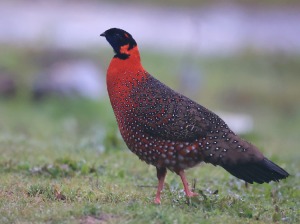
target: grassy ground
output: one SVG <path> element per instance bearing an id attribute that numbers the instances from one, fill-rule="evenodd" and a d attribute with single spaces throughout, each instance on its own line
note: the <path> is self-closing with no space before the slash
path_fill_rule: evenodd
<path id="1" fill-rule="evenodd" d="M 201 71 L 202 86 L 188 94 L 205 106 L 213 110 L 247 113 L 253 117 L 255 122 L 254 131 L 243 137 L 256 145 L 273 161 L 287 170 L 292 175 L 288 179 L 277 183 L 259 185 L 255 184 L 245 188 L 245 183 L 232 176 L 221 168 L 205 164 L 186 172 L 189 183 L 194 181 L 194 189 L 202 195 L 192 200 L 185 198 L 182 184 L 179 177 L 169 171 L 160 206 L 152 203 L 155 197 L 157 182 L 155 168 L 140 161 L 128 150 L 120 137 L 108 99 L 95 102 L 82 99 L 61 99 L 53 98 L 40 102 L 33 102 L 28 91 L 33 79 L 33 74 L 43 66 L 39 62 L 42 52 L 31 50 L 22 51 L 1 47 L 3 54 L 0 55 L 0 66 L 5 67 L 17 79 L 20 90 L 14 99 L 0 99 L 0 223 L 93 223 L 97 221 L 112 223 L 268 223 L 279 222 L 294 223 L 299 222 L 300 206 L 300 149 L 299 144 L 300 102 L 300 58 L 282 55 L 265 55 L 249 53 L 227 58 L 197 58 L 194 63 Z M 152 74 L 175 89 L 179 89 L 181 77 L 179 71 L 184 60 L 183 56 L 166 56 L 152 55 L 142 51 L 142 60 L 145 68 Z M 99 52 L 88 54 L 107 66 L 112 55 L 111 51 L 105 58 Z"/>

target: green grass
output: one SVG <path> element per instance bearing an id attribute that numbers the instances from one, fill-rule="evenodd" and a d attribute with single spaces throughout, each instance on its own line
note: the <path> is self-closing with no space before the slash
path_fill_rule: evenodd
<path id="1" fill-rule="evenodd" d="M 108 98 L 97 102 L 80 99 L 58 99 L 54 97 L 40 102 L 32 102 L 29 91 L 35 72 L 42 68 L 42 64 L 36 61 L 45 53 L 30 49 L 23 51 L 1 47 L 6 56 L 0 56 L 0 66 L 6 68 L 17 80 L 20 89 L 16 97 L 11 99 L 0 99 L 0 223 L 80 223 L 107 213 L 116 215 L 107 223 L 271 223 L 276 222 L 295 223 L 300 221 L 300 150 L 299 144 L 300 104 L 300 60 L 299 56 L 267 55 L 249 53 L 227 58 L 195 58 L 195 65 L 201 69 L 203 76 L 203 83 L 193 98 L 212 110 L 246 113 L 253 117 L 255 124 L 253 132 L 243 137 L 259 147 L 270 159 L 285 169 L 291 174 L 289 178 L 278 183 L 248 185 L 247 189 L 244 182 L 232 176 L 221 168 L 207 164 L 185 171 L 189 183 L 195 179 L 195 191 L 200 193 L 199 197 L 191 199 L 185 198 L 182 184 L 179 177 L 173 173 L 168 173 L 162 196 L 162 205 L 153 205 L 157 183 L 155 167 L 147 165 L 128 150 L 120 137 Z M 183 56 L 152 55 L 142 51 L 141 55 L 144 67 L 153 75 L 175 89 L 179 88 L 180 84 L 178 77 L 181 64 L 184 60 Z M 100 52 L 86 54 L 94 58 L 107 67 L 112 54 Z"/>

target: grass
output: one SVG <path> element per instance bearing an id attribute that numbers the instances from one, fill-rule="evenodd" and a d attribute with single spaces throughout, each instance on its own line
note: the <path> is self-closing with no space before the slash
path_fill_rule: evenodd
<path id="1" fill-rule="evenodd" d="M 246 188 L 244 182 L 232 176 L 221 168 L 205 164 L 187 171 L 188 182 L 194 182 L 195 191 L 200 193 L 199 197 L 190 199 L 185 197 L 182 184 L 179 177 L 171 172 L 167 175 L 161 205 L 152 204 L 156 193 L 157 180 L 155 168 L 142 162 L 128 150 L 120 137 L 108 98 L 96 102 L 83 99 L 66 99 L 53 97 L 36 103 L 31 100 L 29 91 L 35 72 L 42 68 L 42 63 L 36 63 L 46 53 L 31 49 L 22 51 L 5 47 L 0 47 L 7 57 L 0 56 L 0 66 L 5 68 L 17 79 L 19 90 L 17 96 L 11 99 L 0 99 L 0 223 L 85 223 L 105 220 L 109 223 L 288 223 L 299 223 L 300 205 L 300 163 L 299 142 L 300 106 L 299 102 L 300 94 L 299 84 L 300 58 L 296 56 L 276 55 L 267 55 L 249 52 L 234 57 L 222 58 L 196 58 L 193 63 L 199 70 L 203 84 L 187 92 L 191 97 L 210 109 L 251 114 L 255 120 L 254 132 L 243 137 L 259 147 L 265 155 L 292 174 L 289 178 L 278 183 L 262 184 L 253 184 Z M 142 51 L 142 60 L 145 68 L 152 74 L 175 89 L 189 89 L 180 82 L 182 75 L 179 71 L 184 60 L 183 56 L 154 55 Z M 107 67 L 112 54 L 110 51 L 105 58 L 98 53 L 87 53 L 90 57 L 100 61 Z"/>

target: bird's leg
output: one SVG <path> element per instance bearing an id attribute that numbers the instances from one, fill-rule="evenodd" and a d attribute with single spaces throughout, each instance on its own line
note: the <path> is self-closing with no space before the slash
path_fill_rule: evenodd
<path id="1" fill-rule="evenodd" d="M 186 194 L 188 197 L 198 196 L 199 195 L 198 193 L 194 193 L 190 191 L 189 186 L 189 185 L 186 180 L 184 171 L 183 170 L 179 172 L 178 175 L 180 175 L 181 179 L 183 183 Z"/>
<path id="2" fill-rule="evenodd" d="M 158 187 L 156 197 L 154 203 L 160 204 L 161 203 L 160 199 L 164 183 L 164 180 L 167 173 L 167 169 L 163 167 L 164 168 L 160 168 L 160 169 L 156 167 L 157 171 L 157 176 L 159 183 L 158 182 Z"/>

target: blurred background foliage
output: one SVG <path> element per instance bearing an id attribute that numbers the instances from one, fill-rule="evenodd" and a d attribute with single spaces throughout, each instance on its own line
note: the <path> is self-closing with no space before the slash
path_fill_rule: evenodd
<path id="1" fill-rule="evenodd" d="M 76 177 L 90 174 L 93 179 L 99 174 L 105 174 L 104 183 L 113 181 L 126 184 L 131 181 L 141 184 L 156 183 L 155 171 L 129 153 L 127 148 L 120 136 L 113 112 L 106 91 L 106 70 L 113 55 L 111 47 L 99 34 L 112 27 L 123 28 L 133 35 L 138 44 L 144 68 L 151 74 L 171 87 L 219 114 L 229 114 L 236 118 L 241 114 L 250 119 L 250 124 L 242 120 L 235 119 L 232 124 L 237 123 L 242 126 L 240 133 L 247 140 L 258 146 L 266 156 L 283 167 L 295 177 L 300 176 L 300 150 L 299 146 L 300 126 L 300 6 L 297 0 L 279 1 L 198 1 L 194 0 L 182 1 L 70 1 L 32 1 L 0 1 L 0 171 L 30 174 L 27 186 L 29 196 L 38 194 L 39 179 L 30 179 L 32 175 L 45 175 L 49 178 Z M 220 169 L 211 170 L 207 165 L 188 171 L 190 176 L 207 180 L 212 177 L 232 179 Z M 47 185 L 43 191 L 53 193 L 52 188 Z M 166 182 L 174 181 L 174 175 L 169 175 Z M 294 187 L 299 188 L 299 181 L 293 182 Z M 32 180 L 36 185 L 29 186 Z"/>
<path id="2" fill-rule="evenodd" d="M 0 95 L 0 130 L 3 136 L 12 136 L 19 135 L 26 139 L 41 137 L 53 144 L 52 140 L 58 138 L 72 139 L 74 147 L 82 141 L 86 141 L 86 147 L 99 148 L 103 151 L 113 149 L 126 149 L 119 133 L 106 91 L 105 74 L 113 53 L 105 39 L 99 37 L 100 33 L 111 27 L 119 27 L 125 29 L 133 35 L 138 42 L 143 65 L 153 76 L 208 108 L 221 114 L 225 111 L 236 118 L 241 114 L 250 119 L 250 123 L 243 120 L 233 119 L 232 128 L 237 123 L 242 127 L 236 131 L 244 135 L 246 139 L 258 145 L 269 155 L 275 154 L 285 159 L 300 158 L 298 143 L 300 115 L 300 42 L 298 37 L 299 31 L 300 8 L 296 1 L 246 1 L 242 3 L 235 1 L 191 1 L 118 2 L 86 1 L 55 1 L 51 2 L 39 1 L 4 1 L 0 3 Z M 2 148 L 2 160 L 9 160 L 11 152 Z M 115 16 L 109 16 L 113 10 Z M 45 152 L 33 152 L 41 155 Z"/>
<path id="3" fill-rule="evenodd" d="M 0 3 L 0 92 L 1 96 L 0 113 L 0 129 L 2 136 L 11 135 L 19 135 L 29 139 L 42 136 L 50 141 L 54 138 L 63 137 L 74 140 L 74 146 L 87 136 L 93 136 L 92 143 L 85 143 L 90 147 L 100 148 L 104 150 L 115 148 L 122 149 L 126 148 L 120 137 L 106 91 L 105 74 L 113 53 L 105 39 L 99 37 L 100 33 L 111 27 L 120 27 L 133 34 L 139 45 L 143 65 L 150 73 L 163 82 L 212 110 L 236 115 L 243 114 L 250 118 L 250 125 L 242 120 L 232 120 L 242 126 L 241 133 L 251 140 L 250 136 L 258 136 L 253 141 L 269 154 L 276 154 L 285 159 L 300 157 L 298 145 L 300 114 L 300 54 L 299 28 L 300 8 L 296 1 L 249 1 L 241 3 L 237 1 L 190 1 L 117 2 L 85 1 L 49 1 L 4 1 Z M 7 153 L 2 147 L 4 158 L 9 159 L 10 149 Z M 110 15 L 113 10 L 114 16 Z"/>

